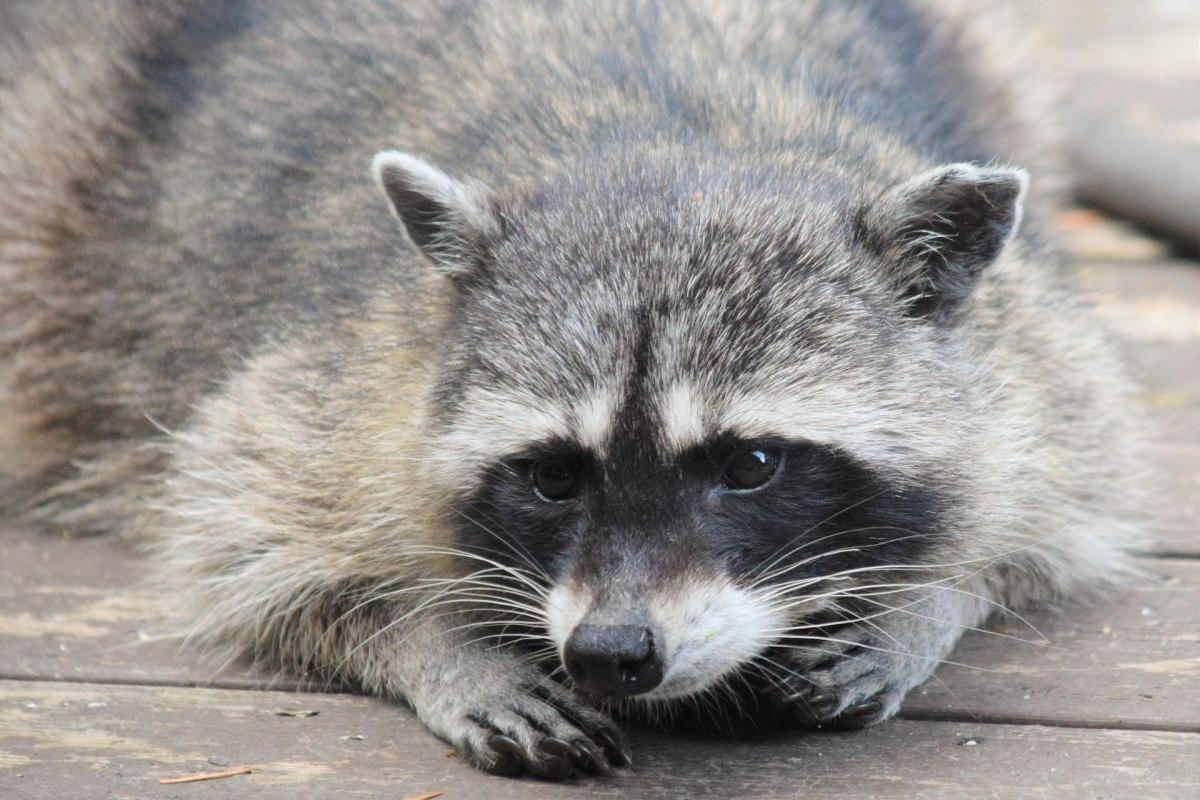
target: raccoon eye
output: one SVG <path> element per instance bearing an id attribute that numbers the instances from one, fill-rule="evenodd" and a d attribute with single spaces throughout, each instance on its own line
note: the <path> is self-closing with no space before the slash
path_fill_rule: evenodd
<path id="1" fill-rule="evenodd" d="M 536 493 L 542 500 L 553 502 L 567 500 L 575 495 L 578 481 L 578 464 L 572 460 L 560 457 L 546 457 L 535 462 L 531 469 L 531 480 Z"/>
<path id="2" fill-rule="evenodd" d="M 759 488 L 768 483 L 778 470 L 782 457 L 778 450 L 761 448 L 754 448 L 737 451 L 723 465 L 722 479 L 728 488 L 741 491 L 745 491 Z"/>

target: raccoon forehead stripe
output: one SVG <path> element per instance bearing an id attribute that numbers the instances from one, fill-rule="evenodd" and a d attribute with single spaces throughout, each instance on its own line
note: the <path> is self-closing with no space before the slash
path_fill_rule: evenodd
<path id="1" fill-rule="evenodd" d="M 620 394 L 616 389 L 605 387 L 575 405 L 572 410 L 572 425 L 575 438 L 580 444 L 599 453 L 605 452 L 617 410 Z"/>
<path id="2" fill-rule="evenodd" d="M 465 479 L 477 470 L 540 442 L 568 438 L 571 432 L 568 409 L 564 406 L 527 392 L 489 389 L 475 389 L 468 392 L 462 406 L 471 412 L 458 418 L 447 434 L 438 439 L 439 448 L 431 455 L 448 473 L 458 479 Z"/>
<path id="3" fill-rule="evenodd" d="M 836 446 L 867 462 L 890 466 L 903 474 L 918 475 L 928 463 L 953 453 L 962 443 L 945 436 L 920 413 L 919 402 L 938 404 L 938 392 L 930 385 L 928 397 L 905 402 L 870 395 L 865 389 L 861 397 L 838 390 L 824 389 L 819 384 L 788 392 L 735 395 L 723 403 L 717 415 L 718 429 L 748 440 L 771 437 Z M 905 446 L 906 436 L 920 435 L 924 445 L 919 452 Z"/>
<path id="4" fill-rule="evenodd" d="M 668 452 L 679 452 L 689 447 L 703 442 L 708 432 L 705 422 L 706 406 L 694 385 L 686 381 L 679 380 L 670 385 L 661 395 L 658 405 L 664 443 Z"/>

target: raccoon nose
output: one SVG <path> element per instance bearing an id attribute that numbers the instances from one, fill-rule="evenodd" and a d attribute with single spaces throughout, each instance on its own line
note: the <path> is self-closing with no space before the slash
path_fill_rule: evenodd
<path id="1" fill-rule="evenodd" d="M 649 627 L 637 625 L 604 625 L 582 624 L 575 628 L 564 647 L 564 660 L 567 673 L 583 690 L 593 694 L 622 697 L 640 694 L 651 690 L 661 682 L 663 675 L 662 660 L 656 651 L 653 633 Z"/>

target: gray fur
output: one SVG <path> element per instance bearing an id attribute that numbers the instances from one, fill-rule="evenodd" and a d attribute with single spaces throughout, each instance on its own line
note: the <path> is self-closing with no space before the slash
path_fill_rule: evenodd
<path id="1" fill-rule="evenodd" d="M 1067 288 L 1039 234 L 1057 183 L 1028 83 L 1003 70 L 961 17 L 904 3 L 572 2 L 518 5 L 451 1 L 205 2 L 19 4 L 1 13 L 0 121 L 0 479 L 4 511 L 56 528 L 135 532 L 184 606 L 193 640 L 273 669 L 319 674 L 410 705 L 428 726 L 482 767 L 561 776 L 622 758 L 610 724 L 509 649 L 493 650 L 470 634 L 474 611 L 448 617 L 427 604 L 433 579 L 458 580 L 482 567 L 454 554 L 457 505 L 496 459 L 554 425 L 608 453 L 622 446 L 622 426 L 596 427 L 635 399 L 656 409 L 657 450 L 670 453 L 666 402 L 688 386 L 703 407 L 689 425 L 702 438 L 723 418 L 754 429 L 787 424 L 850 450 L 906 485 L 938 486 L 954 498 L 949 535 L 922 556 L 922 580 L 955 582 L 915 597 L 920 614 L 891 613 L 850 632 L 869 647 L 830 664 L 795 648 L 793 670 L 809 678 L 784 694 L 819 724 L 855 708 L 868 723 L 884 719 L 989 609 L 1072 595 L 1118 576 L 1136 529 L 1129 506 L 1136 461 L 1127 384 L 1096 321 Z M 935 175 L 995 200 L 994 231 L 966 256 L 902 223 Z M 626 583 L 613 562 L 610 591 L 672 597 L 670 584 Z M 695 580 L 664 552 L 649 555 L 638 568 Z M 396 146 L 416 155 L 375 162 L 388 203 L 367 174 L 373 154 Z M 905 313 L 928 290 L 954 296 L 928 315 Z M 585 742 L 567 756 L 547 751 L 544 737 Z M 413 198 L 435 199 L 433 218 L 414 217 Z M 591 579 L 581 571 L 562 579 L 588 593 Z"/>

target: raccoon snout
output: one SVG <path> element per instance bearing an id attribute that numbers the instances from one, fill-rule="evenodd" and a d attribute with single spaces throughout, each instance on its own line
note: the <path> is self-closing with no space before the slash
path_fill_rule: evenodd
<path id="1" fill-rule="evenodd" d="M 619 624 L 614 625 L 580 624 L 574 630 L 564 646 L 563 659 L 568 675 L 586 692 L 597 695 L 624 697 L 645 693 L 657 687 L 663 679 L 663 663 L 651 628 L 643 625 Z"/>

